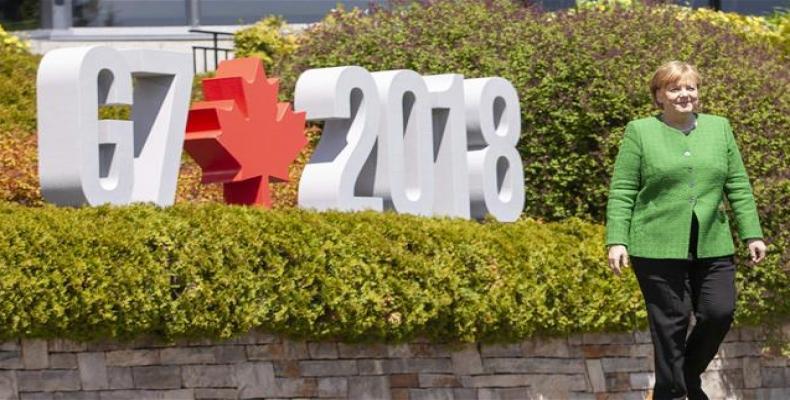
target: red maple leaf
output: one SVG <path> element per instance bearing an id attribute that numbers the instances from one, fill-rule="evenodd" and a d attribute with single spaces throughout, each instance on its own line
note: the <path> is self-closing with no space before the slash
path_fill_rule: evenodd
<path id="1" fill-rule="evenodd" d="M 274 181 L 288 181 L 288 168 L 307 142 L 304 132 L 305 122 L 305 112 L 293 113 L 289 103 L 277 103 L 278 79 L 267 79 L 261 61 L 256 58 L 243 58 L 226 61 L 220 64 L 216 76 L 202 81 L 205 101 L 194 103 L 189 111 L 184 148 L 203 170 L 202 183 L 223 182 L 225 202 L 232 204 L 251 204 L 271 207 L 271 202 L 268 185 L 270 179 Z"/>

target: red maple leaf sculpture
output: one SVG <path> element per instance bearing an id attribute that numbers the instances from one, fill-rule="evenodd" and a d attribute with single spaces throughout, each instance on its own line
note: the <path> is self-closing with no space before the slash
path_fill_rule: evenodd
<path id="1" fill-rule="evenodd" d="M 216 76 L 202 81 L 205 101 L 192 104 L 188 116 L 184 148 L 203 170 L 202 183 L 222 182 L 226 204 L 250 204 L 271 207 L 268 181 L 288 181 L 288 168 L 308 141 L 304 134 L 305 112 L 293 113 L 289 103 L 277 103 L 278 79 L 267 79 L 261 61 L 256 58 L 244 58 L 226 61 L 220 64 Z"/>

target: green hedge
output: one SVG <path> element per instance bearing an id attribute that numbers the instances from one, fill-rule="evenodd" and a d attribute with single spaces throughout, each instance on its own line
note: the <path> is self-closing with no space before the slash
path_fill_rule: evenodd
<path id="1" fill-rule="evenodd" d="M 164 210 L 151 206 L 81 208 L 33 208 L 0 202 L 0 337 L 129 338 L 140 335 L 163 337 L 230 337 L 256 328 L 297 337 L 324 339 L 401 341 L 421 335 L 441 341 L 470 340 L 495 341 L 578 332 L 628 330 L 645 326 L 644 308 L 632 273 L 614 278 L 604 263 L 602 227 L 573 218 L 560 222 L 548 223 L 527 219 L 511 224 L 402 216 L 389 213 L 315 213 L 298 210 L 274 211 L 217 205 L 179 205 Z M 763 323 L 789 310 L 777 308 L 777 297 L 790 295 L 790 281 L 770 268 L 759 268 L 742 273 L 739 285 L 749 287 L 740 298 L 738 317 L 739 323 Z"/>
<path id="2" fill-rule="evenodd" d="M 705 80 L 702 88 L 705 111 L 729 116 L 753 180 L 770 253 L 764 265 L 739 270 L 738 324 L 769 324 L 790 317 L 790 276 L 781 267 L 790 265 L 790 171 L 783 155 L 790 150 L 785 132 L 790 120 L 786 57 L 772 47 L 746 40 L 726 28 L 701 21 L 679 20 L 673 10 L 650 9 L 544 14 L 500 0 L 485 2 L 459 0 L 368 15 L 340 11 L 303 35 L 298 53 L 278 61 L 272 74 L 283 76 L 285 99 L 300 72 L 308 68 L 356 63 L 372 70 L 411 68 L 426 74 L 456 72 L 472 77 L 499 75 L 514 81 L 522 101 L 523 131 L 519 149 L 526 164 L 527 215 L 560 222 L 543 223 L 526 219 L 512 225 L 418 218 L 388 214 L 316 214 L 297 210 L 270 212 L 236 207 L 185 205 L 163 210 L 146 206 L 77 209 L 29 208 L 0 202 L 0 338 L 24 337 L 125 338 L 148 334 L 168 338 L 191 336 L 228 337 L 257 327 L 294 336 L 356 340 L 404 340 L 418 335 L 443 340 L 511 340 L 531 336 L 644 327 L 644 311 L 632 273 L 615 279 L 604 266 L 603 227 L 578 218 L 602 222 L 611 164 L 626 120 L 652 113 L 645 83 L 654 67 L 669 58 L 685 58 L 699 65 Z M 35 131 L 35 56 L 0 53 L 0 135 L 28 135 Z"/>
<path id="3" fill-rule="evenodd" d="M 234 34 L 234 49 L 236 58 L 247 57 L 255 57 L 261 59 L 265 70 L 268 74 L 273 65 L 279 62 L 284 58 L 289 56 L 298 48 L 296 35 L 288 30 L 284 19 L 277 16 L 268 16 L 257 23 L 247 28 L 239 30 Z"/>
<path id="4" fill-rule="evenodd" d="M 36 126 L 36 73 L 40 57 L 29 54 L 26 50 L 18 48 L 0 47 L 0 136 L 12 135 L 17 136 L 23 136 L 35 132 Z"/>
<path id="5" fill-rule="evenodd" d="M 698 66 L 704 79 L 701 86 L 702 111 L 729 117 L 754 186 L 764 230 L 773 251 L 782 253 L 779 265 L 790 265 L 790 235 L 787 205 L 790 201 L 790 165 L 785 158 L 790 149 L 790 83 L 787 72 L 790 68 L 784 52 L 768 40 L 763 42 L 744 37 L 739 29 L 689 17 L 682 7 L 654 7 L 616 8 L 603 12 L 583 9 L 549 14 L 508 1 L 442 0 L 365 14 L 358 11 L 337 11 L 303 34 L 298 52 L 275 73 L 283 77 L 283 93 L 289 93 L 298 75 L 306 69 L 345 65 L 360 65 L 372 71 L 406 68 L 425 74 L 460 73 L 468 77 L 502 76 L 513 83 L 521 97 L 522 133 L 518 147 L 525 166 L 526 215 L 554 220 L 572 216 L 603 222 L 611 169 L 627 121 L 654 114 L 647 83 L 657 66 L 671 59 L 686 60 Z"/>

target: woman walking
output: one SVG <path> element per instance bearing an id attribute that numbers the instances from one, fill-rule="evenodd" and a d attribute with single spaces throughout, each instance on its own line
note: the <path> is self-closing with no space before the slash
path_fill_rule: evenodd
<path id="1" fill-rule="evenodd" d="M 732 322 L 736 297 L 735 282 L 734 246 L 723 202 L 725 195 L 735 215 L 740 238 L 748 243 L 752 261 L 757 264 L 764 258 L 766 249 L 749 180 L 728 119 L 695 112 L 698 106 L 700 77 L 695 68 L 687 63 L 673 61 L 658 67 L 649 84 L 654 104 L 662 111 L 658 115 L 628 122 L 615 163 L 607 207 L 606 241 L 610 268 L 619 275 L 622 267 L 632 264 L 646 304 L 655 357 L 655 374 L 654 399 L 708 399 L 701 387 L 701 375 L 715 355 Z M 697 322 L 687 338 L 687 332 L 692 311 Z"/>

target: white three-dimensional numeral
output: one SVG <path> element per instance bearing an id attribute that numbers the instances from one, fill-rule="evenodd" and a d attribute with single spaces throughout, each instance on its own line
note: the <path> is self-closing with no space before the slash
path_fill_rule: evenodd
<path id="1" fill-rule="evenodd" d="M 83 47 L 52 50 L 46 54 L 39 67 L 37 81 L 37 95 L 39 146 L 39 173 L 43 198 L 58 205 L 127 204 L 134 201 L 153 202 L 163 206 L 172 204 L 174 200 L 193 74 L 189 55 L 156 50 L 116 50 L 106 47 Z M 132 105 L 131 121 L 98 120 L 98 106 L 113 104 Z"/>
<path id="2" fill-rule="evenodd" d="M 427 88 L 421 76 L 410 69 L 372 73 L 379 93 L 382 108 L 378 130 L 376 176 L 373 194 L 384 199 L 385 209 L 391 209 L 403 213 L 428 216 L 432 214 L 434 187 L 431 104 Z"/>
<path id="3" fill-rule="evenodd" d="M 474 218 L 481 218 L 490 213 L 499 221 L 511 222 L 517 220 L 524 207 L 524 190 L 523 165 L 520 155 L 515 147 L 520 137 L 520 108 L 516 91 L 507 80 L 500 78 L 467 79 L 464 83 L 464 96 L 466 107 L 466 123 L 470 150 L 468 154 L 470 179 L 471 212 Z"/>
<path id="4" fill-rule="evenodd" d="M 520 135 L 520 112 L 517 93 L 509 82 L 501 78 L 487 78 L 464 80 L 462 76 L 453 74 L 422 77 L 413 71 L 401 70 L 370 73 L 359 66 L 307 70 L 296 83 L 295 110 L 306 111 L 308 120 L 325 120 L 324 134 L 312 158 L 304 170 L 299 186 L 299 206 L 323 210 L 393 209 L 403 213 L 482 218 L 488 213 L 501 221 L 515 221 L 521 213 L 524 202 L 522 161 L 515 147 Z"/>
<path id="5" fill-rule="evenodd" d="M 375 174 L 375 160 L 369 156 L 375 144 L 380 110 L 379 99 L 375 83 L 369 72 L 360 67 L 352 66 L 309 70 L 302 74 L 296 84 L 294 110 L 305 111 L 307 120 L 325 120 L 322 137 L 303 173 L 299 183 L 298 202 L 300 206 L 324 210 L 333 209 L 350 211 L 369 209 L 383 211 L 382 198 L 372 197 Z"/>

